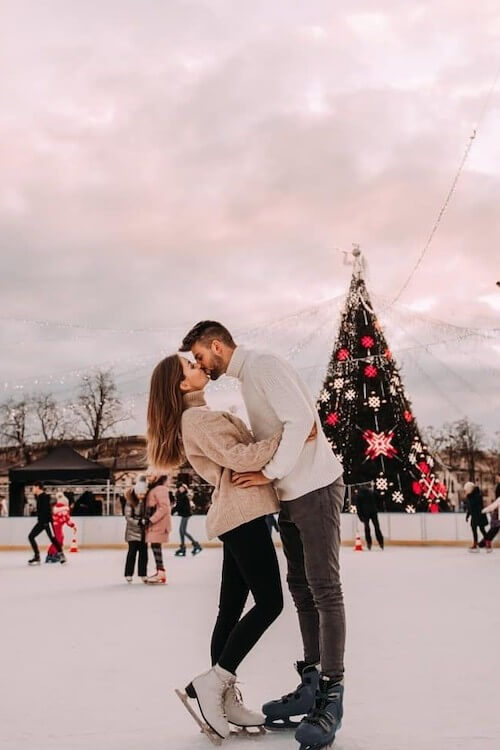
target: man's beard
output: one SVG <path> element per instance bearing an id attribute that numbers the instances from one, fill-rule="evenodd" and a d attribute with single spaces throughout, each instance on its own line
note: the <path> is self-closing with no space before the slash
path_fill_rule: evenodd
<path id="1" fill-rule="evenodd" d="M 222 358 L 217 355 L 213 355 L 212 367 L 210 367 L 209 372 L 210 379 L 214 381 L 218 379 L 223 374 L 223 362 Z"/>

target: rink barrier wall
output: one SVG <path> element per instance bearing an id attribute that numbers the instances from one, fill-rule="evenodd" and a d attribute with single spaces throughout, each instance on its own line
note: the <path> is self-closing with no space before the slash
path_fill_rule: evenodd
<path id="1" fill-rule="evenodd" d="M 428 514 L 400 514 L 380 513 L 379 517 L 380 525 L 387 545 L 428 546 L 461 546 L 470 545 L 472 538 L 470 526 L 466 521 L 464 513 Z M 80 549 L 102 549 L 125 548 L 126 544 L 124 540 L 125 522 L 123 516 L 109 517 L 74 517 L 78 530 L 78 545 Z M 37 520 L 33 517 L 1 517 L 0 522 L 0 550 L 16 550 L 29 549 L 28 535 Z M 343 545 L 354 545 L 357 530 L 364 540 L 364 527 L 353 514 L 346 513 L 341 515 L 341 540 Z M 222 546 L 218 540 L 208 541 L 206 537 L 204 516 L 193 516 L 189 523 L 188 531 L 203 545 L 209 547 Z M 168 547 L 175 548 L 179 546 L 178 528 L 180 519 L 174 515 L 173 522 L 173 530 Z M 38 538 L 39 547 L 45 549 L 48 545 L 45 534 L 41 534 Z M 65 535 L 65 545 L 69 547 L 72 532 L 67 528 Z M 280 547 L 279 536 L 274 532 L 275 543 Z"/>

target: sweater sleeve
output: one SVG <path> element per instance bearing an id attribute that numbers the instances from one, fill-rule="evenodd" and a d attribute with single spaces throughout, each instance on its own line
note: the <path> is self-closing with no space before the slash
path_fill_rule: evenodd
<path id="1" fill-rule="evenodd" d="M 194 441 L 201 453 L 218 465 L 241 473 L 253 471 L 260 471 L 273 455 L 278 447 L 281 437 L 281 433 L 264 440 L 248 444 L 242 443 L 235 425 L 220 412 L 213 412 L 207 411 L 199 421 L 191 426 L 187 442 Z"/>
<path id="2" fill-rule="evenodd" d="M 154 494 L 154 498 L 157 502 L 157 507 L 150 519 L 151 525 L 156 523 L 165 517 L 167 517 L 167 521 L 168 531 L 171 532 L 171 512 L 168 491 L 165 486 L 158 486 L 153 490 Z"/>
<path id="3" fill-rule="evenodd" d="M 264 475 L 270 479 L 281 479 L 289 474 L 297 462 L 302 451 L 306 440 L 315 422 L 315 415 L 311 406 L 306 399 L 288 366 L 278 358 L 270 356 L 260 358 L 259 366 L 254 375 L 257 383 L 263 391 L 268 402 L 283 426 L 283 431 L 280 444 L 272 459 L 266 465 L 263 470 Z"/>
<path id="4" fill-rule="evenodd" d="M 500 508 L 500 497 L 499 497 L 489 505 L 486 507 L 482 508 L 482 513 L 490 513 Z"/>

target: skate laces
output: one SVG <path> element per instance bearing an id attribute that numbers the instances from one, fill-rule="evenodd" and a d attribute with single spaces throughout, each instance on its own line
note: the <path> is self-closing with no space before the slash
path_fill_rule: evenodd
<path id="1" fill-rule="evenodd" d="M 230 682 L 227 691 L 231 693 L 234 698 L 235 702 L 243 707 L 243 701 L 242 694 L 240 690 L 237 686 L 238 683 L 234 682 Z"/>
<path id="2" fill-rule="evenodd" d="M 338 720 L 336 716 L 332 712 L 327 710 L 327 705 L 335 701 L 336 702 L 339 697 L 339 693 L 327 693 L 316 699 L 316 703 L 311 711 L 303 720 L 303 721 L 313 725 L 320 726 L 325 732 L 329 731 L 332 724 L 337 724 Z"/>

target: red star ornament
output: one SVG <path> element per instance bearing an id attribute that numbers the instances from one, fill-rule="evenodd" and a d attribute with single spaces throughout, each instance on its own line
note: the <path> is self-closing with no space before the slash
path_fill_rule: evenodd
<path id="1" fill-rule="evenodd" d="M 407 423 L 411 423 L 413 420 L 413 416 L 411 412 L 407 410 L 406 409 L 403 416 Z"/>
<path id="2" fill-rule="evenodd" d="M 376 367 L 375 366 L 370 364 L 365 367 L 364 372 L 365 376 L 369 378 L 374 378 L 376 377 L 378 372 Z"/>
<path id="3" fill-rule="evenodd" d="M 343 348 L 338 351 L 337 356 L 337 360 L 340 361 L 346 361 L 349 357 L 350 354 L 348 349 L 344 348 Z"/>
<path id="4" fill-rule="evenodd" d="M 446 496 L 446 488 L 441 483 L 437 481 L 435 477 L 427 476 L 420 479 L 421 490 L 425 496 L 429 500 L 435 500 L 443 498 Z"/>
<path id="5" fill-rule="evenodd" d="M 326 419 L 326 423 L 331 426 L 335 426 L 338 422 L 339 421 L 339 417 L 337 413 L 333 412 L 328 415 Z"/>
<path id="6" fill-rule="evenodd" d="M 371 336 L 367 335 L 366 335 L 361 338 L 361 345 L 366 348 L 368 349 L 373 347 L 374 345 L 374 340 Z"/>
<path id="7" fill-rule="evenodd" d="M 394 432 L 391 431 L 387 433 L 383 432 L 377 433 L 371 430 L 367 430 L 361 435 L 367 443 L 365 454 L 367 456 L 372 460 L 381 455 L 391 459 L 397 455 L 397 451 L 392 444 L 392 441 L 394 437 Z"/>
<path id="8" fill-rule="evenodd" d="M 430 467 L 426 461 L 422 461 L 417 464 L 418 469 L 423 473 L 421 474 L 428 475 L 430 472 Z"/>

